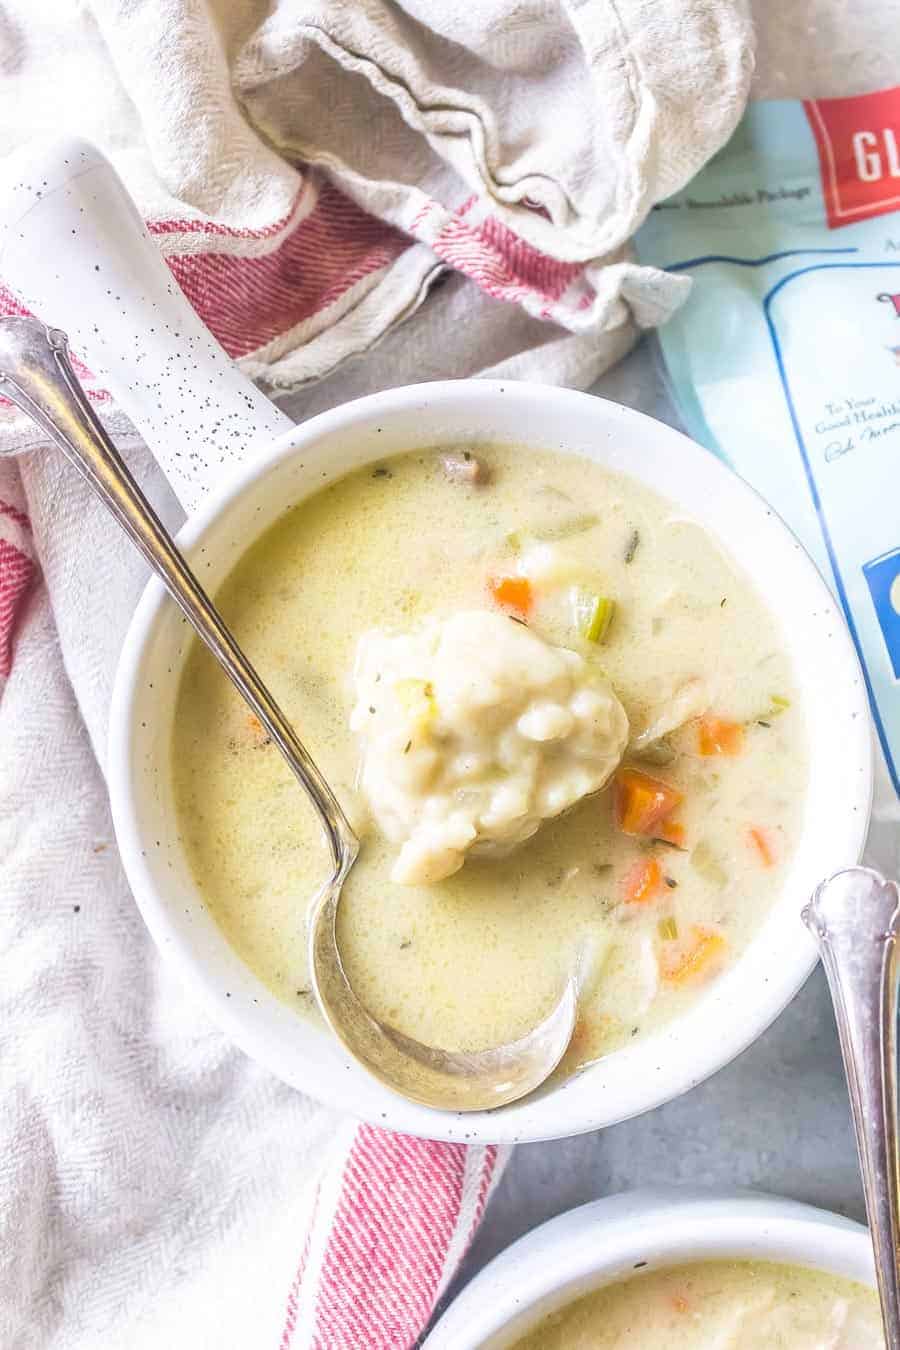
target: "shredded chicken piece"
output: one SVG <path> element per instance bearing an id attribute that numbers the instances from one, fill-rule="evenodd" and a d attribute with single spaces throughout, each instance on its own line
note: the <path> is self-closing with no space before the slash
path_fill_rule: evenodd
<path id="1" fill-rule="evenodd" d="M 712 694 L 707 681 L 695 676 L 682 684 L 643 731 L 631 741 L 631 752 L 638 752 L 688 722 L 704 715 L 712 702 Z"/>
<path id="2" fill-rule="evenodd" d="M 441 455 L 441 463 L 445 476 L 451 481 L 465 484 L 482 486 L 489 482 L 490 476 L 489 471 L 483 461 L 469 451 L 464 451 L 460 453 L 449 453 Z"/>
<path id="3" fill-rule="evenodd" d="M 656 998 L 659 988 L 659 966 L 651 938 L 645 935 L 640 940 L 636 970 L 639 987 L 639 999 L 633 1010 L 635 1017 L 641 1017 L 646 1013 Z"/>

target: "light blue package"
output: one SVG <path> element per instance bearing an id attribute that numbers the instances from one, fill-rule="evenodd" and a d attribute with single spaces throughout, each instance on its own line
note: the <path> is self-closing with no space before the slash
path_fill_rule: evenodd
<path id="1" fill-rule="evenodd" d="M 900 89 L 851 99 L 764 103 L 751 106 L 731 141 L 681 193 L 655 209 L 637 237 L 640 261 L 689 274 L 695 283 L 685 304 L 658 336 L 685 427 L 693 437 L 721 456 L 768 499 L 802 540 L 843 606 L 864 669 L 879 737 L 894 790 L 900 796 L 900 213 L 900 93 Z"/>

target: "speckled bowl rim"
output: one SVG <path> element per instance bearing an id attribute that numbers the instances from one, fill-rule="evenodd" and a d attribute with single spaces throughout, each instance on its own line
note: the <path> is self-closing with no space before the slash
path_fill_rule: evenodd
<path id="1" fill-rule="evenodd" d="M 803 691 L 815 763 L 800 848 L 771 913 L 750 948 L 683 1017 L 563 1083 L 494 1113 L 440 1113 L 406 1101 L 371 1079 L 326 1032 L 278 1001 L 234 954 L 203 906 L 186 872 L 163 780 L 169 725 L 162 711 L 175 697 L 163 665 L 153 666 L 181 621 L 157 580 L 149 582 L 124 642 L 112 701 L 107 776 L 117 839 L 134 896 L 157 946 L 233 1042 L 279 1077 L 336 1108 L 406 1133 L 453 1140 L 510 1141 L 561 1137 L 616 1123 L 679 1095 L 724 1065 L 760 1035 L 801 987 L 817 960 L 815 948 L 799 919 L 800 908 L 819 877 L 858 861 L 865 839 L 872 794 L 872 747 L 868 708 L 856 654 L 835 601 L 799 543 L 764 500 L 710 454 L 673 429 L 631 409 L 576 391 L 532 384 L 469 380 L 411 386 L 368 396 L 319 415 L 281 437 L 253 463 L 237 470 L 186 524 L 178 539 L 203 576 L 217 550 L 231 561 L 209 572 L 215 585 L 266 527 L 296 500 L 355 466 L 407 446 L 451 442 L 463 434 L 585 454 L 648 483 L 706 524 L 764 590 L 797 658 L 809 667 Z M 826 757 L 820 742 L 827 729 L 835 744 Z"/>

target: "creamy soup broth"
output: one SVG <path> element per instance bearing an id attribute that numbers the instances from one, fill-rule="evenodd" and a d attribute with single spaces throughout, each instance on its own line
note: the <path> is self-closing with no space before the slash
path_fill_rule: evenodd
<path id="1" fill-rule="evenodd" d="M 675 1267 L 617 1283 L 572 1303 L 544 1319 L 510 1350 L 885 1350 L 876 1292 L 856 1283 L 798 1267 L 761 1262 L 708 1262 Z"/>
<path id="2" fill-rule="evenodd" d="M 353 473 L 292 509 L 245 555 L 217 595 L 223 613 L 321 766 L 363 838 L 363 852 L 342 893 L 339 940 L 349 977 L 372 1012 L 422 1040 L 450 1048 L 478 1048 L 519 1035 L 548 1009 L 585 942 L 593 962 L 568 1067 L 608 1052 L 679 1014 L 745 948 L 778 890 L 798 832 L 806 773 L 802 720 L 781 638 L 765 604 L 705 530 L 639 483 L 579 457 L 492 446 L 475 449 L 491 480 L 483 485 L 449 477 L 440 453 L 416 450 Z M 639 751 L 626 751 L 624 763 L 682 797 L 661 825 L 635 837 L 617 828 L 613 786 L 583 800 L 505 857 L 469 857 L 461 871 L 433 885 L 399 885 L 389 879 L 397 851 L 374 827 L 357 788 L 359 746 L 349 728 L 359 636 L 373 629 L 412 631 L 427 620 L 463 610 L 496 609 L 521 622 L 496 579 L 526 573 L 532 579 L 528 629 L 599 664 L 625 709 Z M 303 927 L 307 902 L 327 873 L 327 857 L 315 819 L 282 759 L 204 649 L 196 643 L 187 660 L 176 709 L 172 757 L 181 836 L 203 899 L 235 950 L 273 991 L 299 1011 L 311 1010 Z M 590 641 L 591 604 L 612 599 L 612 619 L 601 641 Z"/>

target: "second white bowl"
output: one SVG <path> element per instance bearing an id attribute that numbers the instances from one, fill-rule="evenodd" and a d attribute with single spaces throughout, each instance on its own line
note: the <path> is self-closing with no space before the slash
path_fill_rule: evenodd
<path id="1" fill-rule="evenodd" d="M 712 1192 L 675 1188 L 624 1193 L 573 1209 L 531 1231 L 498 1256 L 473 1279 L 445 1313 L 425 1343 L 425 1350 L 506 1350 L 545 1316 L 607 1284 L 628 1278 L 638 1269 L 647 1272 L 683 1263 L 714 1260 L 768 1261 L 801 1266 L 875 1287 L 875 1272 L 868 1229 L 843 1217 L 790 1200 L 747 1191 Z"/>

